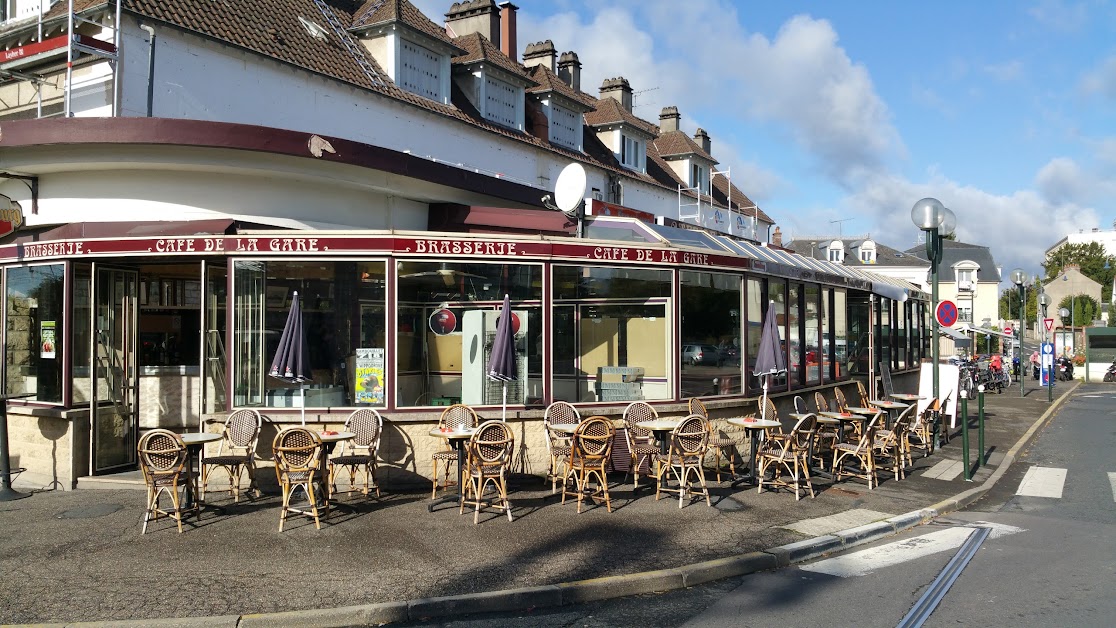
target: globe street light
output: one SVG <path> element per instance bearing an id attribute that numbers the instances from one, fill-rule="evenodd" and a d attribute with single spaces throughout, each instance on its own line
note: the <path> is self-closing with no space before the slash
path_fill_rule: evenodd
<path id="1" fill-rule="evenodd" d="M 1047 318 L 1047 310 L 1050 300 L 1044 290 L 1040 287 L 1040 293 L 1038 296 L 1038 302 L 1041 308 L 1043 318 Z M 1053 363 L 1051 362 L 1051 367 L 1047 371 L 1047 381 L 1048 401 L 1052 401 L 1052 389 L 1054 384 L 1053 369 L 1052 370 Z M 1046 343 L 1046 332 L 1044 323 L 1044 330 L 1042 336 L 1042 342 Z"/>
<path id="2" fill-rule="evenodd" d="M 1012 271 L 1010 276 L 1011 280 L 1017 287 L 1019 293 L 1020 301 L 1018 335 L 1019 340 L 1017 344 L 1018 349 L 1020 389 L 1021 397 L 1025 396 L 1025 377 L 1023 357 L 1023 348 L 1022 343 L 1024 332 L 1025 286 L 1026 274 L 1022 269 L 1017 268 Z"/>
<path id="3" fill-rule="evenodd" d="M 932 306 L 936 321 L 939 298 L 938 266 L 942 257 L 942 237 L 952 234 L 956 225 L 956 215 L 935 198 L 923 198 L 914 204 L 911 211 L 911 217 L 915 226 L 926 233 L 926 248 L 927 258 L 931 265 Z M 932 354 L 932 394 L 934 399 L 939 399 L 939 342 L 937 333 L 933 333 Z M 934 328 L 938 327 L 935 321 Z"/>
<path id="4" fill-rule="evenodd" d="M 1071 332 L 1071 338 L 1074 344 L 1075 351 L 1076 349 L 1075 315 L 1075 294 L 1071 292 L 1071 307 L 1068 311 L 1068 316 L 1071 322 L 1070 328 Z M 1062 314 L 1062 312 L 1066 312 L 1065 308 L 1060 309 L 1060 316 L 1062 320 L 1063 327 L 1067 314 Z M 1063 281 L 1068 283 L 1068 274 L 1064 273 L 1063 276 Z"/>

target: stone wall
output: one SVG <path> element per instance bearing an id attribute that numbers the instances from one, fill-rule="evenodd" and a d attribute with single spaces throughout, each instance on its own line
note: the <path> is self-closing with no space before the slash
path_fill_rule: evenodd
<path id="1" fill-rule="evenodd" d="M 72 489 L 76 486 L 77 478 L 88 474 L 89 462 L 89 427 L 87 411 L 73 411 L 66 413 L 45 409 L 21 407 L 9 407 L 7 415 L 10 457 L 13 468 L 26 468 L 15 480 L 20 487 Z"/>

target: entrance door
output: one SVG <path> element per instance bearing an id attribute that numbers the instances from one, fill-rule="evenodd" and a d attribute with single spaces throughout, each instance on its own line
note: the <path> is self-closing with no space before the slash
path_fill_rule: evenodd
<path id="1" fill-rule="evenodd" d="M 138 401 L 136 342 L 137 338 L 137 297 L 138 275 L 136 271 L 111 268 L 94 265 L 92 375 L 91 424 L 93 449 L 92 472 L 97 473 L 136 465 L 138 417 L 136 410 Z"/>

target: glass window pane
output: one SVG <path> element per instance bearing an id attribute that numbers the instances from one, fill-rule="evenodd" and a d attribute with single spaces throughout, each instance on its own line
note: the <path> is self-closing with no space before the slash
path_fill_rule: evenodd
<path id="1" fill-rule="evenodd" d="M 542 318 L 541 303 L 542 266 L 537 264 L 501 264 L 397 261 L 399 305 L 397 313 L 397 405 L 401 407 L 443 405 L 460 402 L 472 405 L 502 405 L 504 384 L 487 379 L 487 364 L 504 295 L 510 298 L 512 311 L 518 324 L 515 340 L 519 378 L 507 384 L 509 406 L 519 406 L 541 399 L 542 347 Z"/>
<path id="2" fill-rule="evenodd" d="M 228 364 L 225 343 L 227 323 L 227 267 L 220 265 L 207 265 L 207 275 L 205 285 L 205 357 L 203 378 L 205 389 L 205 412 L 209 413 L 222 412 L 227 406 L 227 386 L 226 375 Z"/>
<path id="3" fill-rule="evenodd" d="M 878 360 L 877 365 L 886 365 L 894 369 L 894 358 L 892 320 L 891 314 L 893 300 L 880 297 L 876 306 L 878 323 Z"/>
<path id="4" fill-rule="evenodd" d="M 764 306 L 766 302 L 764 292 L 766 281 L 761 279 L 753 278 L 747 278 L 746 305 L 747 317 L 746 345 L 747 367 L 746 377 L 749 384 L 749 391 L 756 391 L 760 385 L 757 379 L 752 376 L 762 333 L 763 318 L 766 310 Z"/>
<path id="5" fill-rule="evenodd" d="M 869 372 L 870 344 L 872 330 L 869 314 L 869 294 L 865 292 L 854 292 L 848 295 L 848 326 L 849 338 L 848 361 L 848 375 L 865 375 Z"/>
<path id="6" fill-rule="evenodd" d="M 804 345 L 801 333 L 802 328 L 801 307 L 800 302 L 803 292 L 802 284 L 790 283 L 787 302 L 788 308 L 787 324 L 788 352 L 788 377 L 793 386 L 800 386 L 804 378 Z"/>
<path id="7" fill-rule="evenodd" d="M 740 327 L 741 279 L 739 275 L 683 271 L 680 276 L 681 289 L 680 300 L 681 313 L 680 334 L 682 340 L 679 358 L 681 365 L 681 396 L 685 398 L 699 396 L 737 394 L 741 393 Z"/>
<path id="8" fill-rule="evenodd" d="M 6 275 L 5 287 L 7 296 L 6 319 L 6 348 L 5 393 L 10 396 L 19 395 L 31 395 L 30 399 L 42 402 L 62 403 L 63 346 L 61 335 L 64 325 L 64 264 L 34 266 L 8 268 Z"/>
<path id="9" fill-rule="evenodd" d="M 834 380 L 839 380 L 845 378 L 848 370 L 846 365 L 850 354 L 848 344 L 848 315 L 846 293 L 845 289 L 834 289 L 833 294 L 833 360 L 834 364 L 833 373 Z"/>
<path id="10" fill-rule="evenodd" d="M 819 301 L 820 287 L 815 284 L 806 284 L 804 290 L 804 321 L 805 375 L 807 384 L 815 384 L 820 382 L 822 378 L 821 357 L 820 351 L 822 327 L 822 316 Z"/>
<path id="11" fill-rule="evenodd" d="M 768 281 L 768 298 L 775 303 L 775 314 L 781 342 L 781 348 L 785 358 L 787 354 L 787 294 L 786 281 L 772 279 Z M 787 373 L 772 376 L 771 385 L 777 390 L 786 388 L 788 379 Z M 791 365 L 791 361 L 787 361 L 788 369 Z"/>
<path id="12" fill-rule="evenodd" d="M 92 397 L 92 381 L 90 377 L 91 358 L 90 354 L 91 344 L 92 309 L 91 298 L 92 289 L 91 268 L 90 264 L 75 264 L 73 274 L 73 316 L 71 326 L 72 341 L 71 346 L 72 357 L 71 362 L 71 395 L 73 405 L 90 404 Z"/>

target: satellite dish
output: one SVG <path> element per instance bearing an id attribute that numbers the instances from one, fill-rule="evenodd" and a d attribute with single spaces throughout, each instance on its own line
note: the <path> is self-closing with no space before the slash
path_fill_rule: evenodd
<path id="1" fill-rule="evenodd" d="M 572 212 L 583 202 L 586 186 L 586 174 L 584 169 L 579 163 L 571 163 L 564 168 L 558 177 L 555 187 L 555 204 L 562 212 Z"/>

